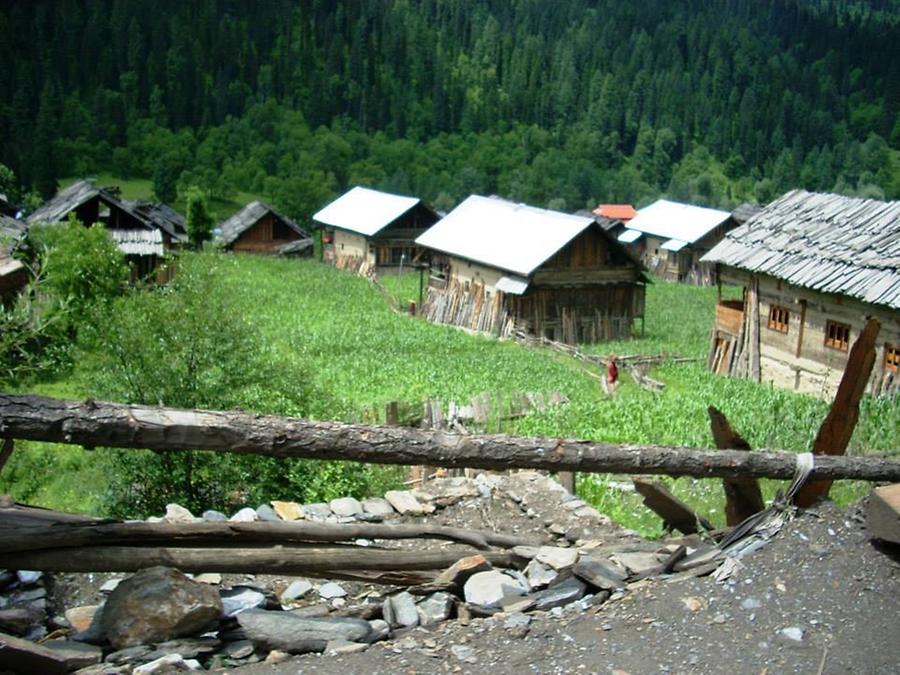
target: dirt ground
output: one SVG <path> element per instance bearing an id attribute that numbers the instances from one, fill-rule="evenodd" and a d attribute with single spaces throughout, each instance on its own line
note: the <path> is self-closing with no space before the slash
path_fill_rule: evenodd
<path id="1" fill-rule="evenodd" d="M 677 579 L 660 577 L 637 582 L 598 606 L 583 602 L 549 612 L 531 612 L 529 625 L 510 625 L 507 614 L 472 619 L 466 624 L 454 618 L 432 627 L 396 631 L 394 637 L 355 654 L 313 654 L 294 656 L 278 664 L 258 663 L 216 671 L 243 675 L 417 673 L 609 673 L 637 675 L 645 673 L 814 674 L 900 674 L 900 548 L 872 543 L 865 530 L 864 503 L 844 510 L 827 503 L 798 514 L 768 545 L 744 558 L 738 570 L 724 583 L 709 576 Z M 553 490 L 540 489 L 526 477 L 507 479 L 488 496 L 468 497 L 425 517 L 429 522 L 527 535 L 557 542 L 603 545 L 640 541 L 635 535 L 594 514 L 577 516 Z M 54 597 L 66 606 L 96 601 L 98 585 L 111 575 L 57 575 Z M 249 580 L 278 592 L 291 580 L 257 575 Z M 392 589 L 341 582 L 353 597 Z M 223 584 L 248 582 L 246 575 L 225 576 Z M 458 545 L 429 543 L 430 549 Z M 390 545 L 421 546 L 421 541 Z M 423 518 L 402 518 L 408 522 L 421 522 Z"/>
<path id="2" fill-rule="evenodd" d="M 860 506 L 845 510 L 826 504 L 798 515 L 769 545 L 744 559 L 744 566 L 724 584 L 705 576 L 671 583 L 659 578 L 637 583 L 620 598 L 586 610 L 570 607 L 560 617 L 536 615 L 527 629 L 504 627 L 504 616 L 473 620 L 467 627 L 450 620 L 431 630 L 417 627 L 355 655 L 300 655 L 278 665 L 256 664 L 238 669 L 240 675 L 304 673 L 430 673 L 434 672 L 499 673 L 728 673 L 732 674 L 823 673 L 900 674 L 900 550 L 874 544 L 867 538 Z M 450 649 L 456 644 L 472 648 L 461 652 L 464 661 Z"/>

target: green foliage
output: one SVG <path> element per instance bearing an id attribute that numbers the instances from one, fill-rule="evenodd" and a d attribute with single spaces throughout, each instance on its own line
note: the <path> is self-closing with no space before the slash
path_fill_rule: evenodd
<path id="1" fill-rule="evenodd" d="M 102 225 L 96 223 L 87 229 L 72 215 L 67 223 L 58 225 L 47 225 L 30 228 L 28 235 L 32 246 L 37 251 L 41 272 L 45 279 L 44 291 L 70 306 L 74 319 L 84 316 L 87 309 L 96 302 L 106 302 L 120 294 L 128 278 L 129 272 L 123 256 Z"/>
<path id="2" fill-rule="evenodd" d="M 203 243 L 211 238 L 213 223 L 212 217 L 209 213 L 206 196 L 201 189 L 196 186 L 192 186 L 187 189 L 185 197 L 186 205 L 186 225 L 188 236 L 192 245 L 196 248 L 202 247 Z"/>

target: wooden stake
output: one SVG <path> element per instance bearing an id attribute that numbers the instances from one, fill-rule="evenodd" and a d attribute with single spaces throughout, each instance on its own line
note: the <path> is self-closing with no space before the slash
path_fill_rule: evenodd
<path id="1" fill-rule="evenodd" d="M 638 493 L 642 495 L 644 504 L 660 516 L 668 529 L 676 529 L 685 534 L 698 533 L 698 525 L 706 530 L 711 530 L 715 527 L 707 520 L 698 514 L 673 494 L 661 482 L 637 478 L 632 478 L 633 482 Z"/>
<path id="2" fill-rule="evenodd" d="M 858 420 L 859 412 L 859 404 L 874 366 L 876 352 L 875 345 L 880 329 L 880 322 L 872 317 L 867 322 L 863 330 L 851 348 L 839 386 L 830 410 L 819 429 L 813 448 L 814 455 L 829 455 L 833 456 L 844 455 Z M 807 507 L 828 494 L 832 481 L 828 480 L 817 480 L 809 483 L 798 491 L 793 501 L 797 506 Z"/>
<path id="3" fill-rule="evenodd" d="M 14 440 L 10 438 L 3 439 L 0 449 L 0 473 L 9 459 L 14 449 Z"/>
<path id="4" fill-rule="evenodd" d="M 765 507 L 758 481 L 754 478 L 725 478 L 723 484 L 726 499 L 725 512 L 728 526 L 738 525 L 750 516 L 762 511 Z M 726 416 L 714 407 L 709 405 L 708 411 L 711 429 L 717 448 L 747 451 L 751 450 L 749 443 L 732 430 Z"/>

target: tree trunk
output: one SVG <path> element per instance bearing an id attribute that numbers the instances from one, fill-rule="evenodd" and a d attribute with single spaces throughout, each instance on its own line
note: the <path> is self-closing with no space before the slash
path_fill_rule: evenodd
<path id="1" fill-rule="evenodd" d="M 541 438 L 521 438 L 504 435 L 459 435 L 442 431 L 346 424 L 231 412 L 195 411 L 91 401 L 77 402 L 35 396 L 0 394 L 0 437 L 77 444 L 89 447 L 145 448 L 158 451 L 209 450 L 244 454 L 404 465 L 425 464 L 433 466 L 492 469 L 529 468 L 547 470 L 708 477 L 762 477 L 789 479 L 795 473 L 796 455 L 784 452 L 714 451 L 639 445 L 619 446 L 597 442 Z M 865 458 L 818 456 L 813 475 L 821 479 L 847 479 L 900 482 L 900 461 L 875 457 Z"/>

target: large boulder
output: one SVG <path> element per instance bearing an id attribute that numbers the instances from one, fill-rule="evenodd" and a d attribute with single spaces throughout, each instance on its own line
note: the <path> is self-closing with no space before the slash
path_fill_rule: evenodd
<path id="1" fill-rule="evenodd" d="M 143 644 L 159 642 L 196 633 L 219 618 L 223 609 L 222 602 L 217 591 L 213 588 L 193 581 L 177 570 L 159 566 L 142 570 L 119 584 L 106 601 L 101 618 L 101 627 L 109 642 L 117 649 Z"/>

